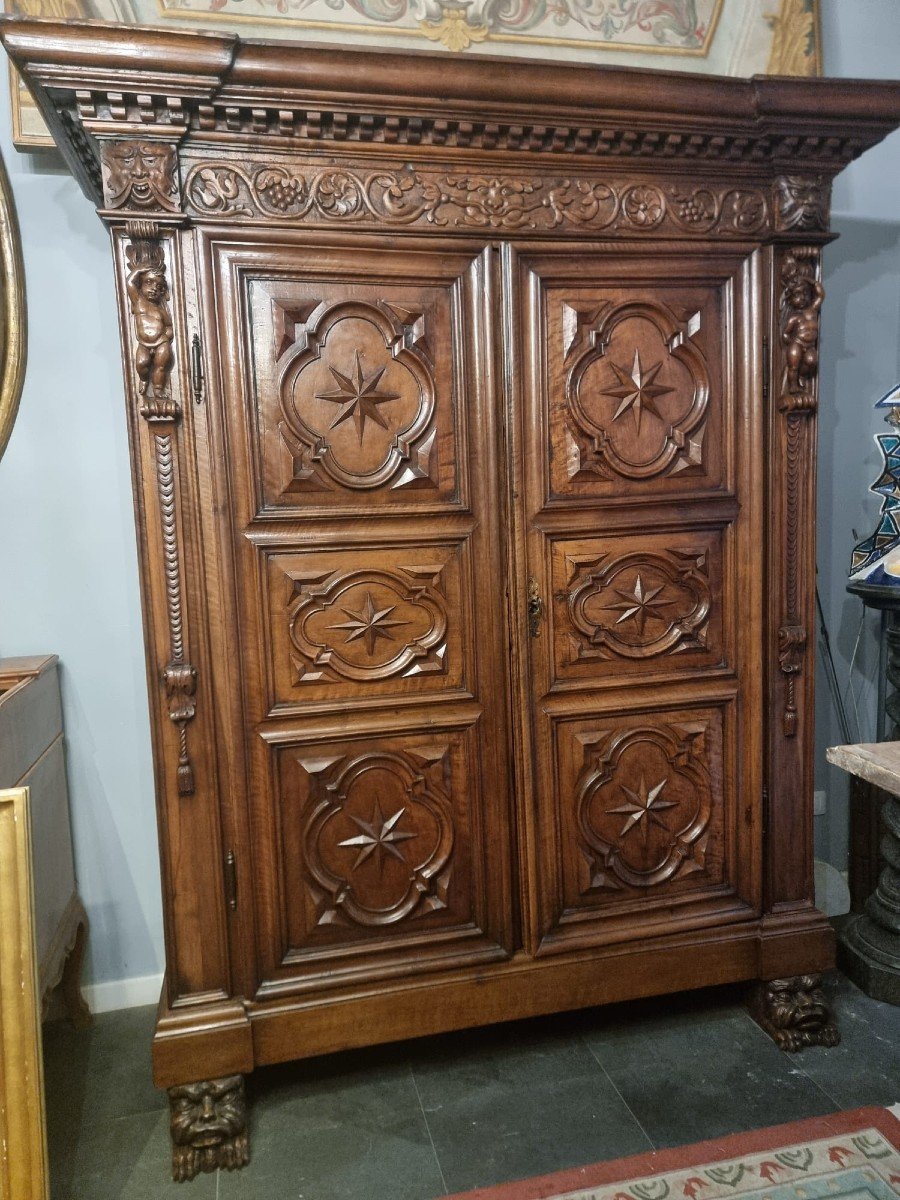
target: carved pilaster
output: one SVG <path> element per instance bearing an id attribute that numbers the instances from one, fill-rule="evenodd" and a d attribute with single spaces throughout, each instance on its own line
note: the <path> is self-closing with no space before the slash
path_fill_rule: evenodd
<path id="1" fill-rule="evenodd" d="M 169 659 L 162 673 L 169 715 L 179 732 L 177 786 L 179 794 L 188 795 L 194 792 L 194 775 L 187 744 L 187 727 L 195 714 L 196 669 L 185 659 L 183 624 L 183 583 L 178 531 L 174 451 L 174 427 L 182 412 L 171 393 L 170 378 L 174 361 L 174 328 L 168 301 L 165 256 L 157 224 L 149 221 L 130 221 L 127 227 L 130 240 L 125 249 L 128 271 L 126 286 L 132 317 L 134 340 L 133 362 L 138 381 L 141 415 L 154 429 L 154 449 L 161 528 L 169 636 Z"/>
<path id="2" fill-rule="evenodd" d="M 751 1014 L 757 1022 L 773 1039 L 778 1047 L 784 1051 L 793 1052 L 808 1046 L 819 1045 L 830 1047 L 838 1045 L 841 1039 L 821 985 L 821 977 L 816 974 L 761 983 L 756 988 L 750 1007 Z"/>
<path id="3" fill-rule="evenodd" d="M 172 1171 L 175 1182 L 189 1181 L 202 1172 L 211 1172 L 219 1169 L 234 1170 L 245 1166 L 249 1160 L 249 1138 L 247 1126 L 247 1110 L 243 1078 L 240 1074 L 169 1088 L 170 1121 L 173 1155 Z"/>
<path id="4" fill-rule="evenodd" d="M 818 249 L 802 246 L 785 254 L 781 265 L 780 322 L 782 353 L 779 408 L 784 420 L 783 526 L 785 540 L 781 622 L 778 632 L 778 666 L 785 678 L 782 724 L 784 737 L 795 737 L 798 723 L 797 688 L 806 657 L 808 637 L 805 621 L 806 595 L 800 576 L 803 566 L 800 539 L 803 526 L 801 509 L 808 465 L 812 461 L 811 432 L 808 419 L 816 414 L 817 406 L 816 386 L 818 369 L 819 312 L 825 293 L 818 278 Z"/>

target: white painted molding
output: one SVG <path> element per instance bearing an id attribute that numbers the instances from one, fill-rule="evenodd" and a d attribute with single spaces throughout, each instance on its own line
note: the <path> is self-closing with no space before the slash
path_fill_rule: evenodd
<path id="1" fill-rule="evenodd" d="M 158 1003 L 164 977 L 161 973 L 139 977 L 135 977 L 85 985 L 82 989 L 84 997 L 92 1013 L 100 1013 Z"/>

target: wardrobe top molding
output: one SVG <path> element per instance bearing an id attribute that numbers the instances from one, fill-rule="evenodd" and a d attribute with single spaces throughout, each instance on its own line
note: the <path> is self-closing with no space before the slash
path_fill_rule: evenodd
<path id="1" fill-rule="evenodd" d="M 6 17 L 0 24 L 0 39 L 30 89 L 70 167 L 93 202 L 109 209 L 109 185 L 104 199 L 103 147 L 116 140 L 166 143 L 179 158 L 184 177 L 194 160 L 240 147 L 275 156 L 272 163 L 290 166 L 292 156 L 341 155 L 342 163 L 361 157 L 376 165 L 389 157 L 399 166 L 465 161 L 467 169 L 492 162 L 540 163 L 540 173 L 575 162 L 634 177 L 637 170 L 656 177 L 683 173 L 696 182 L 733 177 L 765 183 L 787 175 L 793 180 L 789 215 L 796 216 L 796 188 L 823 191 L 834 174 L 900 124 L 900 83 L 759 76 L 747 79 L 490 57 L 459 60 L 438 52 L 405 52 L 248 40 L 232 35 L 166 30 L 99 22 Z M 823 229 L 828 221 L 809 221 L 810 202 L 803 218 L 781 224 Z M 560 175 L 560 185 L 596 186 Z M 770 207 L 778 209 L 777 188 Z"/>

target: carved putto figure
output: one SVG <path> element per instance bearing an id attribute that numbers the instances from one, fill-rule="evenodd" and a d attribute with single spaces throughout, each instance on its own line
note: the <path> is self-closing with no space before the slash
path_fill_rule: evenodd
<path id="1" fill-rule="evenodd" d="M 786 379 L 786 392 L 790 395 L 806 392 L 816 375 L 818 366 L 819 313 L 824 297 L 824 289 L 815 277 L 812 266 L 791 255 L 785 262 L 783 277 L 785 282 L 784 303 L 788 314 L 782 336 L 785 347 Z"/>
<path id="2" fill-rule="evenodd" d="M 136 342 L 134 364 L 139 382 L 138 391 L 143 400 L 141 412 L 148 420 L 170 419 L 178 411 L 169 392 L 169 378 L 174 361 L 172 347 L 174 329 L 168 302 L 169 293 L 161 245 L 137 240 L 131 243 L 126 251 L 129 267 L 126 285 L 133 319 Z"/>

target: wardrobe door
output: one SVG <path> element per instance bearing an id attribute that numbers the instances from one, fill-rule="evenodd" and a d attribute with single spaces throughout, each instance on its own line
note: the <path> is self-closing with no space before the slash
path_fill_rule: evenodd
<path id="1" fill-rule="evenodd" d="M 487 253 L 477 246 L 445 248 L 410 240 L 394 246 L 344 235 L 334 242 L 245 232 L 238 241 L 211 239 L 204 249 L 219 335 L 222 494 L 231 479 L 229 550 L 236 608 L 231 652 L 239 695 L 252 840 L 259 962 L 258 996 L 320 990 L 504 958 L 511 948 L 507 734 L 502 643 L 502 602 L 493 568 L 500 557 L 491 285 Z"/>
<path id="2" fill-rule="evenodd" d="M 519 472 L 512 622 L 517 634 L 521 702 L 528 717 L 520 757 L 529 857 L 524 899 L 533 954 L 752 918 L 760 907 L 762 591 L 762 432 L 757 264 L 751 252 L 692 246 L 689 250 L 580 247 L 577 252 L 508 254 L 506 275 L 511 337 L 521 343 L 511 393 Z"/>

